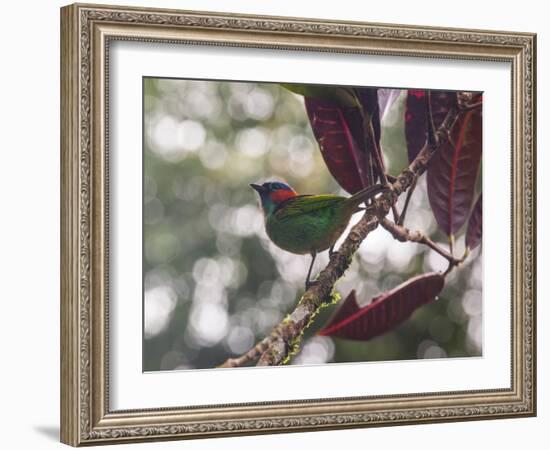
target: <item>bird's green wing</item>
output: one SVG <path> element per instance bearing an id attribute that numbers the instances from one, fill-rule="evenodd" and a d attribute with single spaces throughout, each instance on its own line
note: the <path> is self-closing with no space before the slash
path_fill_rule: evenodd
<path id="1" fill-rule="evenodd" d="M 324 209 L 337 207 L 345 202 L 346 198 L 344 197 L 328 194 L 323 194 L 321 195 L 300 195 L 292 198 L 285 202 L 278 208 L 274 212 L 275 217 L 279 220 L 284 220 L 306 214 L 314 214 Z"/>

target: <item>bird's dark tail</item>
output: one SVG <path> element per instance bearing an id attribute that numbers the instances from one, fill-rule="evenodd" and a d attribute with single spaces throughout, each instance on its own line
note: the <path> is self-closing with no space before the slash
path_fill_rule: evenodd
<path id="1" fill-rule="evenodd" d="M 347 201 L 352 205 L 357 206 L 365 202 L 371 198 L 382 192 L 389 190 L 387 186 L 381 184 L 377 184 L 365 188 L 356 193 L 349 197 Z"/>

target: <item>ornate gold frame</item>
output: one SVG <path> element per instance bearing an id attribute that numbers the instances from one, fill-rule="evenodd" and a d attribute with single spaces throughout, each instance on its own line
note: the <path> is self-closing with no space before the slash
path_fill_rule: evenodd
<path id="1" fill-rule="evenodd" d="M 313 20 L 75 4 L 61 9 L 61 418 L 61 441 L 71 445 L 282 432 L 509 417 L 532 416 L 536 413 L 535 318 L 536 257 L 535 136 L 535 63 L 536 38 L 534 34 Z M 230 46 L 429 57 L 506 61 L 512 66 L 512 292 L 512 386 L 508 389 L 329 400 L 320 400 L 152 410 L 110 411 L 108 399 L 108 314 L 107 221 L 108 201 L 107 94 L 109 43 L 113 40 L 128 40 L 208 44 Z"/>

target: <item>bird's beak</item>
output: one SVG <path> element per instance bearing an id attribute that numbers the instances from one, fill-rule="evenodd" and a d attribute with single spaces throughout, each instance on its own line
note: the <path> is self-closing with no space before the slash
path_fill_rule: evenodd
<path id="1" fill-rule="evenodd" d="M 261 185 L 254 184 L 250 184 L 250 188 L 251 187 L 259 193 L 260 195 L 266 191 L 266 189 Z"/>

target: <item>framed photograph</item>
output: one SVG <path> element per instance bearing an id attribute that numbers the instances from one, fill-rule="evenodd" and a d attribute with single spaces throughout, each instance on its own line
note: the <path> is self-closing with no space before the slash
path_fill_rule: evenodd
<path id="1" fill-rule="evenodd" d="M 535 34 L 346 22 L 76 4 L 61 8 L 61 234 L 61 441 L 71 445 L 98 444 L 527 416 L 536 415 L 535 283 L 536 269 L 535 132 L 536 38 Z"/>

